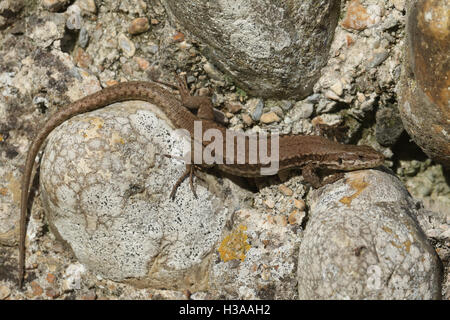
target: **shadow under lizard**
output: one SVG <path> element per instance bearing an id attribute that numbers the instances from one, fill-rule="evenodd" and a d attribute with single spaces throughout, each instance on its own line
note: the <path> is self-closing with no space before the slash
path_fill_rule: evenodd
<path id="1" fill-rule="evenodd" d="M 153 104 L 163 111 L 176 128 L 185 129 L 194 137 L 194 121 L 201 121 L 203 133 L 209 129 L 217 129 L 223 134 L 225 146 L 226 128 L 214 121 L 213 108 L 209 97 L 191 96 L 185 81 L 177 77 L 180 100 L 170 91 L 164 88 L 158 82 L 144 82 L 136 81 L 119 83 L 87 96 L 71 104 L 67 107 L 57 112 L 46 122 L 33 141 L 29 148 L 21 183 L 21 200 L 19 254 L 19 288 L 23 285 L 25 266 L 25 245 L 27 214 L 27 208 L 32 170 L 37 154 L 48 135 L 58 126 L 74 116 L 102 108 L 113 103 L 134 100 L 142 100 Z M 279 139 L 279 171 L 297 168 L 301 168 L 304 179 L 316 188 L 341 178 L 343 174 L 337 174 L 322 181 L 316 173 L 316 169 L 325 169 L 336 172 L 350 171 L 377 167 L 383 163 L 384 158 L 381 154 L 370 147 L 340 144 L 320 136 L 282 135 Z M 221 171 L 233 175 L 245 177 L 261 177 L 262 163 L 250 163 L 248 156 L 248 142 L 245 146 L 246 155 L 244 164 L 238 164 L 236 160 L 230 164 L 224 162 L 215 166 Z M 170 197 L 174 197 L 176 189 L 185 178 L 190 176 L 192 190 L 195 194 L 192 183 L 192 175 L 195 169 L 203 166 L 186 164 L 186 171 L 173 187 Z M 206 147 L 210 142 L 202 141 L 202 148 Z M 197 110 L 196 116 L 190 110 Z M 235 160 L 238 155 L 234 154 Z"/>

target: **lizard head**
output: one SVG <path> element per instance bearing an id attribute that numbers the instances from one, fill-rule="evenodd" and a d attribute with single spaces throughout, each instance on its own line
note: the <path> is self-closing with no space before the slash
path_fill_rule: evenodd
<path id="1" fill-rule="evenodd" d="M 384 161 L 384 156 L 372 148 L 368 146 L 363 146 L 345 145 L 345 152 L 340 152 L 335 154 L 334 159 L 329 165 L 330 168 L 338 170 L 349 171 L 361 169 L 367 169 L 376 167 L 382 165 Z"/>

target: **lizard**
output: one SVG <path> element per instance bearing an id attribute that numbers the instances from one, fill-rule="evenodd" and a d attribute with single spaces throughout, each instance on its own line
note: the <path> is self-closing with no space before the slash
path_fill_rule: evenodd
<path id="1" fill-rule="evenodd" d="M 31 176 L 36 156 L 48 135 L 58 126 L 74 116 L 99 109 L 113 103 L 134 100 L 140 100 L 152 103 L 162 110 L 175 127 L 187 130 L 192 137 L 194 133 L 194 125 L 196 121 L 201 121 L 203 133 L 209 129 L 217 129 L 225 138 L 228 129 L 214 121 L 213 107 L 210 98 L 205 96 L 192 96 L 184 79 L 177 78 L 178 83 L 177 87 L 181 99 L 176 98 L 173 92 L 161 87 L 167 83 L 156 81 L 152 82 L 136 81 L 125 82 L 110 86 L 78 100 L 52 115 L 39 131 L 29 147 L 21 182 L 20 224 L 19 249 L 19 289 L 23 285 L 25 269 L 25 243 L 28 202 Z M 289 135 L 282 135 L 279 139 L 279 171 L 301 168 L 304 179 L 316 188 L 341 178 L 344 171 L 373 168 L 381 165 L 384 160 L 383 155 L 368 146 L 361 146 L 342 144 L 327 139 L 321 136 Z M 262 162 L 250 163 L 247 154 L 244 164 L 224 163 L 215 165 L 220 171 L 233 175 L 252 178 L 261 177 Z M 173 187 L 170 197 L 174 197 L 177 188 L 189 175 L 192 191 L 196 197 L 192 182 L 192 177 L 196 169 L 203 166 L 186 164 L 186 170 Z M 317 169 L 325 169 L 333 171 L 335 175 L 321 181 L 316 172 Z M 210 143 L 203 141 L 201 146 L 205 147 Z"/>

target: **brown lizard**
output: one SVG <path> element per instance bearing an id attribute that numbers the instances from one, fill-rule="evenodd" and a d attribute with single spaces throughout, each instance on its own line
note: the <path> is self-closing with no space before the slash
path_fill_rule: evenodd
<path id="1" fill-rule="evenodd" d="M 116 102 L 135 100 L 147 101 L 159 107 L 173 123 L 175 127 L 185 129 L 194 137 L 194 125 L 196 121 L 201 121 L 203 133 L 209 129 L 219 130 L 226 137 L 227 129 L 213 121 L 213 108 L 209 97 L 191 96 L 185 82 L 177 77 L 181 101 L 170 91 L 153 82 L 128 82 L 117 84 L 85 97 L 71 104 L 53 115 L 38 133 L 29 148 L 21 184 L 21 205 L 19 251 L 19 287 L 23 285 L 25 262 L 25 246 L 27 211 L 31 175 L 36 156 L 42 144 L 50 132 L 65 121 L 76 115 L 92 111 Z M 377 167 L 383 163 L 385 157 L 370 147 L 339 144 L 319 136 L 285 135 L 279 138 L 279 171 L 295 168 L 301 168 L 304 179 L 316 188 L 324 184 L 337 180 L 342 175 L 335 175 L 322 182 L 314 170 L 318 169 L 325 169 L 335 171 L 349 171 Z M 225 163 L 216 165 L 219 170 L 229 174 L 246 177 L 261 177 L 262 164 L 258 162 L 252 164 L 248 157 L 248 145 L 246 145 L 246 153 L 245 164 L 231 164 Z M 192 175 L 195 167 L 203 166 L 187 164 L 185 174 L 179 179 L 174 187 L 170 196 L 173 197 L 176 189 L 185 178 L 190 176 L 192 190 L 195 194 L 192 184 Z M 210 143 L 202 140 L 202 146 L 205 147 Z M 197 110 L 196 116 L 190 110 Z"/>

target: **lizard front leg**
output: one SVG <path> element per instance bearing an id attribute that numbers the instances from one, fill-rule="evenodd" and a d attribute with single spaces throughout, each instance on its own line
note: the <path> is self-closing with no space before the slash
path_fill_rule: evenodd
<path id="1" fill-rule="evenodd" d="M 305 181 L 311 184 L 313 188 L 317 189 L 327 184 L 333 183 L 334 182 L 344 177 L 344 173 L 342 172 L 336 172 L 332 174 L 326 176 L 325 178 L 321 179 L 319 175 L 317 173 L 317 167 L 310 163 L 310 164 L 305 165 L 302 169 L 302 176 L 304 177 Z"/>
<path id="2" fill-rule="evenodd" d="M 197 110 L 197 117 L 204 120 L 214 120 L 214 114 L 213 107 L 211 101 L 209 97 L 201 96 L 192 96 L 187 86 L 185 77 L 181 77 L 178 75 L 176 75 L 176 79 L 178 84 L 178 88 L 183 106 L 191 110 Z"/>

